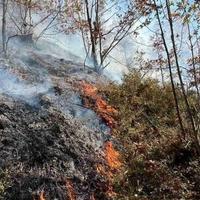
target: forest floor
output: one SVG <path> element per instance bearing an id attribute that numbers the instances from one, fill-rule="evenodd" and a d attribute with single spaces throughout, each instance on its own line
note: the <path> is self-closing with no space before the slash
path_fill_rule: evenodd
<path id="1" fill-rule="evenodd" d="M 110 134 L 110 128 L 105 119 L 100 116 L 90 109 L 85 106 L 82 97 L 83 88 L 85 81 L 89 84 L 102 84 L 109 81 L 104 77 L 100 77 L 91 70 L 84 68 L 81 64 L 55 57 L 51 55 L 42 53 L 34 48 L 27 48 L 24 54 L 21 52 L 11 56 L 7 60 L 2 59 L 0 71 L 5 74 L 1 79 L 2 90 L 0 96 L 0 199 L 21 200 L 44 200 L 57 199 L 62 200 L 71 199 L 69 200 L 80 199 L 90 200 L 99 199 L 108 199 L 112 189 L 110 183 L 109 178 L 104 174 L 100 172 L 100 168 L 106 170 L 108 164 L 106 158 L 105 147 L 113 153 L 116 153 L 112 144 L 112 138 Z"/>

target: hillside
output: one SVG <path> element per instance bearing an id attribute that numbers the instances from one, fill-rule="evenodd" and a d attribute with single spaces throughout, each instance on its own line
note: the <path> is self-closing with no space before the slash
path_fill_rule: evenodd
<path id="1" fill-rule="evenodd" d="M 123 84 L 111 83 L 105 76 L 100 76 L 91 70 L 86 68 L 82 64 L 55 57 L 41 51 L 34 47 L 28 47 L 24 45 L 25 50 L 11 56 L 7 59 L 1 60 L 1 65 L 0 128 L 1 140 L 0 147 L 1 151 L 0 156 L 1 171 L 0 192 L 1 199 L 18 199 L 22 200 L 35 199 L 43 200 L 54 199 L 68 200 L 81 199 L 167 199 L 199 199 L 199 188 L 198 184 L 200 177 L 198 152 L 196 152 L 195 144 L 189 135 L 183 140 L 177 123 L 176 112 L 174 108 L 173 95 L 170 85 L 161 86 L 157 81 L 150 78 L 142 78 L 141 74 L 134 71 L 124 77 Z M 195 96 L 192 92 L 189 98 L 195 107 L 197 103 Z M 188 122 L 182 106 L 182 115 L 185 124 Z M 191 133 L 188 126 L 187 131 Z"/>
<path id="2" fill-rule="evenodd" d="M 200 200 L 200 37 L 200 0 L 57 0 L 1 0 L 0 5 L 0 200 Z"/>
<path id="3" fill-rule="evenodd" d="M 99 197 L 105 199 L 106 187 L 108 187 L 105 178 L 97 172 L 96 165 L 100 163 L 107 165 L 104 156 L 104 142 L 110 138 L 110 129 L 106 122 L 93 111 L 85 107 L 82 101 L 81 94 L 83 81 L 93 84 L 101 83 L 107 81 L 105 77 L 100 78 L 97 74 L 90 70 L 85 69 L 80 64 L 51 56 L 53 55 L 42 54 L 33 48 L 29 48 L 26 54 L 22 53 L 11 56 L 9 59 L 1 61 L 1 93 L 0 100 L 1 104 L 0 109 L 0 133 L 1 137 L 0 148 L 0 164 L 1 168 L 0 193 L 1 199 L 39 199 L 37 198 L 53 199 L 57 198 L 62 199 L 86 199 Z M 44 197 L 40 196 L 44 193 Z"/>

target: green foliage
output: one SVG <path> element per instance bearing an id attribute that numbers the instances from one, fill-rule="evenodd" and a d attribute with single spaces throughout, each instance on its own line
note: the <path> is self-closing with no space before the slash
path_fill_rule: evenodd
<path id="1" fill-rule="evenodd" d="M 132 73 L 124 78 L 124 83 L 121 85 L 110 84 L 107 88 L 103 88 L 104 92 L 107 96 L 110 103 L 116 107 L 119 111 L 119 115 L 120 127 L 120 131 L 124 131 L 128 133 L 128 129 L 136 128 L 139 132 L 140 131 L 147 128 L 151 128 L 155 129 L 160 126 L 173 127 L 177 128 L 176 110 L 175 112 L 174 106 L 173 95 L 171 91 L 171 85 L 166 85 L 163 89 L 155 80 L 149 79 L 142 79 L 141 75 L 136 73 Z"/>
<path id="2" fill-rule="evenodd" d="M 200 188 L 198 185 L 200 178 L 200 167 L 194 163 L 199 161 L 195 154 L 192 143 L 189 137 L 183 141 L 181 138 L 181 133 L 179 127 L 172 93 L 170 85 L 161 86 L 158 82 L 152 79 L 144 79 L 139 73 L 131 73 L 125 77 L 122 85 L 111 84 L 102 88 L 102 92 L 106 97 L 111 105 L 115 107 L 119 111 L 117 120 L 119 126 L 114 130 L 114 134 L 116 135 L 123 146 L 122 154 L 124 160 L 125 166 L 120 175 L 116 179 L 116 190 L 119 195 L 116 199 L 129 199 L 127 200 L 144 199 L 200 199 Z M 176 88 L 180 104 L 182 118 L 187 121 L 182 98 L 178 89 Z M 192 93 L 190 95 L 190 101 L 196 103 Z M 195 174 L 194 178 L 191 174 Z M 189 126 L 186 130 L 189 131 Z"/>

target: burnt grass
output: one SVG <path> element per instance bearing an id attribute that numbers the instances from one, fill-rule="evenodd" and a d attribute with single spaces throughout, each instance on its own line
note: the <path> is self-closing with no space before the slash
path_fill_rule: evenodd
<path id="1" fill-rule="evenodd" d="M 99 162 L 103 162 L 101 158 L 89 142 L 85 144 L 82 138 L 84 137 L 90 141 L 90 135 L 95 133 L 83 129 L 82 131 L 79 123 L 67 117 L 52 107 L 44 104 L 37 107 L 33 107 L 21 101 L 16 101 L 9 97 L 1 97 L 0 108 L 0 168 L 2 173 L 7 171 L 6 176 L 0 176 L 0 182 L 4 189 L 1 192 L 0 199 L 15 200 L 25 200 L 38 199 L 41 192 L 44 191 L 45 199 L 55 199 L 64 200 L 68 199 L 69 192 L 66 186 L 66 181 L 71 180 L 73 184 L 75 194 L 82 199 L 90 199 L 91 194 L 95 193 L 95 199 L 106 199 L 103 192 L 106 191 L 106 182 L 96 171 L 95 164 Z"/>

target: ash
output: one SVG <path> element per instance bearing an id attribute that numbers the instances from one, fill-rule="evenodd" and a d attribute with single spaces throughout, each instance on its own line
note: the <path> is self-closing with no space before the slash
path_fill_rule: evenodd
<path id="1" fill-rule="evenodd" d="M 66 186 L 67 179 L 72 181 L 77 199 L 86 200 L 90 199 L 92 194 L 96 193 L 96 199 L 107 199 L 103 194 L 105 184 L 103 178 L 96 171 L 96 164 L 105 162 L 102 157 L 104 141 L 109 139 L 109 129 L 99 117 L 91 110 L 84 107 L 81 97 L 75 83 L 82 80 L 85 80 L 91 83 L 104 83 L 108 80 L 104 77 L 100 77 L 88 68 L 84 68 L 82 64 L 59 58 L 58 58 L 34 48 L 29 48 L 24 51 L 20 50 L 20 52 L 11 54 L 7 60 L 1 59 L 0 64 L 0 82 L 1 86 L 0 91 L 0 174 L 8 170 L 8 187 L 5 189 L 3 199 L 14 200 L 14 199 L 25 200 L 37 199 L 43 190 L 45 194 L 45 199 L 68 199 L 68 190 Z"/>

